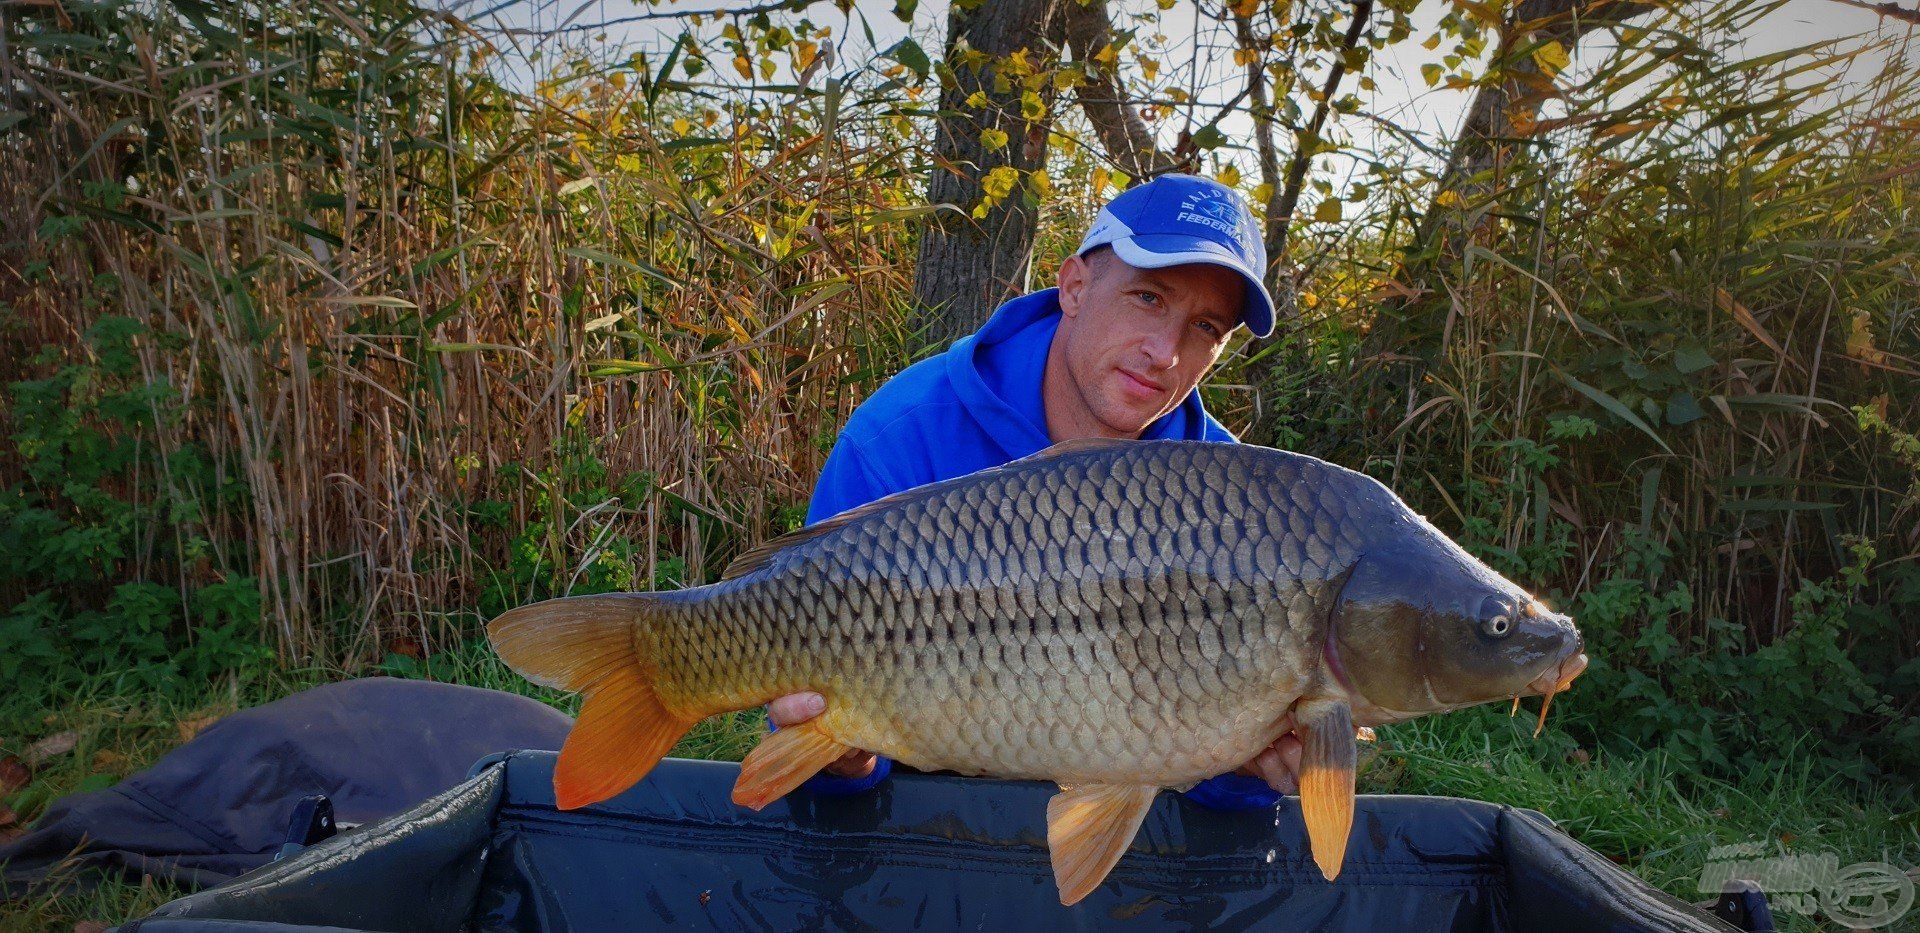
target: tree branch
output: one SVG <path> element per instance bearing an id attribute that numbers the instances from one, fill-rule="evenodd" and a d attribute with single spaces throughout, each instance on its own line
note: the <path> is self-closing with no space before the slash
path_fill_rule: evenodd
<path id="1" fill-rule="evenodd" d="M 1296 136 L 1296 148 L 1291 161 L 1278 209 L 1281 235 L 1276 250 L 1270 245 L 1270 264 L 1281 266 L 1288 255 L 1289 239 L 1288 230 L 1301 193 L 1307 169 L 1316 150 L 1336 93 L 1345 73 L 1345 53 L 1356 47 L 1369 22 L 1374 0 L 1356 0 L 1350 25 L 1322 88 L 1320 98 L 1305 130 Z"/>
<path id="2" fill-rule="evenodd" d="M 1836 2 L 1874 12 L 1885 18 L 1891 18 L 1914 24 L 1920 24 L 1920 10 L 1907 10 L 1893 2 L 1871 3 L 1864 0 L 1836 0 Z"/>
<path id="3" fill-rule="evenodd" d="M 1183 163 L 1159 148 L 1152 132 L 1121 89 L 1116 71 L 1098 62 L 1097 55 L 1111 44 L 1113 28 L 1105 0 L 1066 0 L 1066 40 L 1075 62 L 1083 64 L 1089 84 L 1076 89 L 1076 96 L 1110 160 L 1135 179 L 1143 179 L 1181 169 Z"/>

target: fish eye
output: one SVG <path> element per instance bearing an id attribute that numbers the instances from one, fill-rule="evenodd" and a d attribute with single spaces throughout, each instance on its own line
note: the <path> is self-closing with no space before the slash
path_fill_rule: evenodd
<path id="1" fill-rule="evenodd" d="M 1488 596 L 1481 608 L 1481 624 L 1483 632 L 1492 638 L 1503 638 L 1512 631 L 1516 613 L 1505 600 L 1497 596 Z"/>

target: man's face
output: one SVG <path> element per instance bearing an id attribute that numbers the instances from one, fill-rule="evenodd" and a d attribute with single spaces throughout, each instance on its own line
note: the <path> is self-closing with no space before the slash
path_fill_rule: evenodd
<path id="1" fill-rule="evenodd" d="M 1062 430 L 1114 437 L 1137 437 L 1155 420 L 1173 409 L 1191 392 L 1221 352 L 1243 308 L 1245 281 L 1232 270 L 1208 264 L 1189 264 L 1160 269 L 1134 269 L 1107 249 L 1084 257 L 1071 257 L 1062 265 L 1059 282 L 1062 319 L 1054 341 L 1071 384 L 1048 386 L 1050 428 L 1060 440 Z M 1056 414 L 1089 416 L 1091 424 L 1053 425 Z M 1055 412 L 1056 403 L 1075 410 Z"/>

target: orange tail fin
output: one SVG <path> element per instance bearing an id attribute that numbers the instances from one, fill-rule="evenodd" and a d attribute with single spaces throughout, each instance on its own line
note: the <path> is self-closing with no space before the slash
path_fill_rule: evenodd
<path id="1" fill-rule="evenodd" d="M 615 796 L 642 779 L 699 719 L 676 716 L 663 705 L 653 687 L 656 674 L 649 658 L 642 657 L 635 636 L 639 627 L 652 623 L 658 600 L 646 594 L 612 594 L 550 600 L 506 612 L 487 627 L 494 650 L 508 666 L 535 683 L 585 694 L 584 707 L 562 749 L 554 774 L 555 798 L 560 809 L 575 809 Z"/>

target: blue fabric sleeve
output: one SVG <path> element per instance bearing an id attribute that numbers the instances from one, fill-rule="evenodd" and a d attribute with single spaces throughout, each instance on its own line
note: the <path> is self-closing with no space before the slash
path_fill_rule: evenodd
<path id="1" fill-rule="evenodd" d="M 816 482 L 809 506 L 805 524 L 811 525 L 844 511 L 877 500 L 902 489 L 890 485 L 874 470 L 853 440 L 843 436 L 835 445 Z"/>
<path id="2" fill-rule="evenodd" d="M 867 503 L 896 491 L 887 488 L 875 475 L 854 443 L 843 436 L 835 445 L 815 484 L 806 522 L 810 525 L 844 511 Z M 865 777 L 849 778 L 819 772 L 801 785 L 803 789 L 825 796 L 843 796 L 864 792 L 876 786 L 891 773 L 892 760 L 879 755 L 873 771 Z M 769 731 L 778 731 L 769 721 Z"/>
<path id="3" fill-rule="evenodd" d="M 1270 787 L 1263 779 L 1234 773 L 1226 773 L 1200 782 L 1182 794 L 1189 800 L 1210 809 L 1232 811 L 1271 809 L 1278 803 L 1282 795 Z"/>

